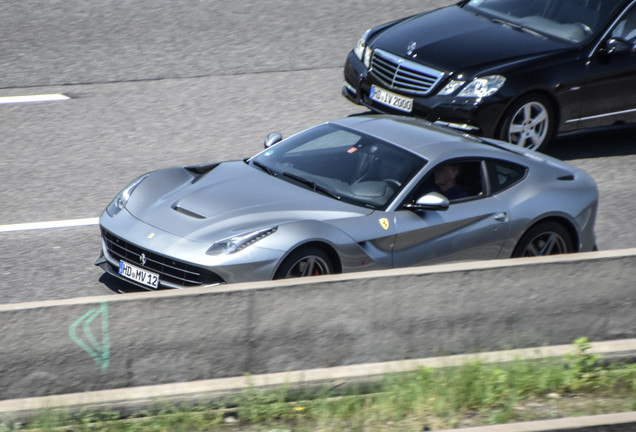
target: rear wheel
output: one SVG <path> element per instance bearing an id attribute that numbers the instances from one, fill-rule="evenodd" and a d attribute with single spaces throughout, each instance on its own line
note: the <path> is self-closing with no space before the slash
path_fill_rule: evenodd
<path id="1" fill-rule="evenodd" d="M 500 139 L 525 148 L 529 150 L 538 151 L 544 150 L 554 135 L 555 131 L 555 124 L 554 111 L 551 103 L 547 98 L 539 94 L 531 94 L 521 98 L 517 101 L 507 110 L 502 122 L 498 136 Z"/>
<path id="2" fill-rule="evenodd" d="M 573 242 L 570 233 L 560 224 L 556 222 L 543 222 L 533 227 L 522 236 L 513 253 L 512 257 L 523 257 L 544 256 L 570 253 L 574 251 Z"/>
<path id="3" fill-rule="evenodd" d="M 291 253 L 283 262 L 276 273 L 274 279 L 281 279 L 311 276 L 325 275 L 334 273 L 334 269 L 331 260 L 326 252 L 319 248 L 311 246 L 299 249 Z"/>

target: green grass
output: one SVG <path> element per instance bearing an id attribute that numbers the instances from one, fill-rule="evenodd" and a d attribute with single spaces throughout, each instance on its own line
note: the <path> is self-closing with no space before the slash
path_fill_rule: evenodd
<path id="1" fill-rule="evenodd" d="M 599 362 L 599 357 L 588 352 L 590 347 L 586 339 L 575 340 L 574 352 L 562 359 L 547 359 L 535 361 L 516 361 L 502 364 L 474 361 L 459 367 L 434 369 L 422 368 L 410 373 L 386 375 L 381 383 L 356 389 L 349 387 L 342 393 L 328 390 L 299 397 L 286 386 L 267 392 L 252 388 L 219 404 L 206 406 L 165 406 L 124 418 L 117 412 L 86 413 L 72 416 L 60 411 L 45 412 L 25 425 L 8 419 L 0 422 L 0 432 L 29 430 L 38 431 L 123 431 L 129 432 L 164 431 L 352 431 L 416 431 L 547 418 L 636 410 L 636 365 L 605 365 Z"/>

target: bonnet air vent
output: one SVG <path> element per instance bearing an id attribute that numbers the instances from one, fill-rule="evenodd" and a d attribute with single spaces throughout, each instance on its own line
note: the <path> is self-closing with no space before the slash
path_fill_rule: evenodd
<path id="1" fill-rule="evenodd" d="M 181 207 L 177 204 L 172 207 L 175 211 L 176 211 L 187 216 L 198 219 L 205 219 L 205 216 L 199 214 L 186 209 Z"/>
<path id="2" fill-rule="evenodd" d="M 558 177 L 557 180 L 564 181 L 573 181 L 575 178 L 576 177 L 572 174 L 568 174 L 570 175 L 566 175 Z"/>
<path id="3" fill-rule="evenodd" d="M 214 163 L 210 164 L 200 165 L 184 167 L 184 169 L 191 173 L 194 177 L 191 183 L 195 183 L 199 180 L 206 174 L 215 168 L 221 163 Z"/>
<path id="4" fill-rule="evenodd" d="M 219 163 L 214 163 L 210 164 L 203 165 L 189 166 L 184 168 L 194 174 L 204 174 L 210 171 L 219 165 Z"/>

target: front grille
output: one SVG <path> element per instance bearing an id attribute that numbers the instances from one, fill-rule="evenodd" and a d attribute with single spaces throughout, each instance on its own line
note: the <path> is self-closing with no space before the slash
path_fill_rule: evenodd
<path id="1" fill-rule="evenodd" d="M 118 261 L 122 260 L 160 275 L 160 281 L 178 286 L 187 287 L 201 285 L 225 283 L 220 277 L 211 271 L 196 266 L 145 250 L 118 237 L 107 231 L 102 228 L 102 234 L 106 247 L 107 252 L 110 256 Z M 145 265 L 141 265 L 140 258 L 142 252 L 147 259 Z"/>
<path id="2" fill-rule="evenodd" d="M 370 73 L 385 85 L 391 89 L 424 95 L 429 94 L 444 76 L 443 72 L 428 67 L 392 54 L 380 49 L 376 49 L 373 53 L 371 63 Z"/>

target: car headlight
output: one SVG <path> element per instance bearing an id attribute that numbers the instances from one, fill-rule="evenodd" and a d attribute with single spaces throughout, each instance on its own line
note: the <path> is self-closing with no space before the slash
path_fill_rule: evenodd
<path id="1" fill-rule="evenodd" d="M 505 77 L 498 75 L 493 75 L 489 76 L 476 78 L 463 88 L 460 92 L 458 96 L 463 97 L 467 97 L 482 98 L 490 96 L 494 94 L 502 87 L 505 82 Z"/>
<path id="2" fill-rule="evenodd" d="M 367 37 L 370 31 L 371 30 L 367 30 L 358 41 L 353 51 L 357 58 L 363 62 L 368 69 L 370 65 L 371 53 L 372 52 L 371 48 L 366 46 Z"/>
<path id="3" fill-rule="evenodd" d="M 270 235 L 277 231 L 277 226 L 238 235 L 215 242 L 208 250 L 206 254 L 211 255 L 232 254 L 240 251 Z"/>
<path id="4" fill-rule="evenodd" d="M 106 209 L 107 213 L 112 217 L 118 214 L 126 205 L 131 195 L 134 190 L 148 175 L 146 174 L 136 179 L 123 189 L 111 202 Z"/>
<path id="5" fill-rule="evenodd" d="M 453 93 L 466 82 L 462 80 L 452 80 L 437 94 L 440 95 L 449 95 Z"/>

